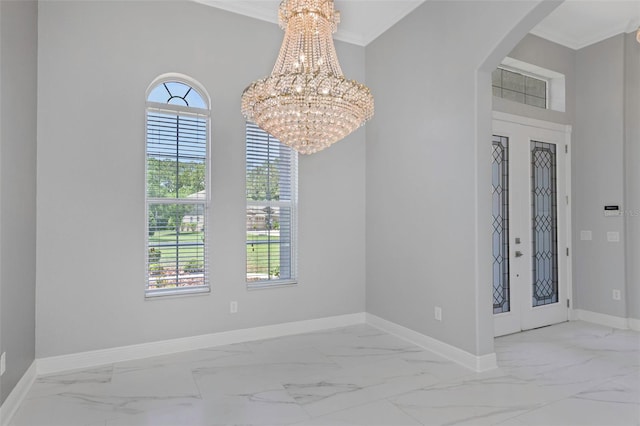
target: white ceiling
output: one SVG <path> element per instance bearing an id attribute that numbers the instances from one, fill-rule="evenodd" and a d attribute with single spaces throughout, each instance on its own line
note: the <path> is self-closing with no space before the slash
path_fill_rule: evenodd
<path id="1" fill-rule="evenodd" d="M 579 49 L 621 33 L 635 31 L 640 25 L 640 0 L 629 1 L 605 0 L 594 1 L 578 0 L 566 0 L 530 32 L 533 34 L 573 49 Z"/>
<path id="2" fill-rule="evenodd" d="M 358 45 L 365 46 L 376 38 L 421 4 L 425 0 L 335 0 L 335 8 L 341 12 L 341 21 L 338 26 L 338 30 L 333 38 Z M 281 0 L 255 0 L 251 1 L 237 0 L 194 0 L 200 3 L 270 22 L 277 23 L 278 19 L 278 7 Z"/>
<path id="3" fill-rule="evenodd" d="M 640 0 L 599 0 L 595 1 L 583 0 L 568 0 L 563 3 L 530 32 L 536 35 L 574 49 L 579 49 L 623 32 L 635 31 L 640 25 Z M 368 44 L 421 4 L 425 0 L 335 0 L 336 7 L 341 13 L 341 22 L 335 35 L 336 39 L 363 46 Z M 194 0 L 200 3 L 270 22 L 277 23 L 277 11 L 281 0 Z"/>

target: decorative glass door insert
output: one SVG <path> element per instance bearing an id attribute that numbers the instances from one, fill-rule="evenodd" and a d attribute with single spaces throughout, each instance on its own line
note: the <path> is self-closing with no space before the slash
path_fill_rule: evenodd
<path id="1" fill-rule="evenodd" d="M 532 306 L 545 305 L 558 302 L 558 257 L 557 224 L 557 184 L 556 145 L 537 141 L 531 141 L 531 152 L 532 244 L 532 271 L 533 275 Z"/>
<path id="2" fill-rule="evenodd" d="M 510 311 L 509 270 L 509 203 L 508 138 L 500 136 L 494 136 L 492 154 L 492 238 L 493 310 L 494 314 Z"/>

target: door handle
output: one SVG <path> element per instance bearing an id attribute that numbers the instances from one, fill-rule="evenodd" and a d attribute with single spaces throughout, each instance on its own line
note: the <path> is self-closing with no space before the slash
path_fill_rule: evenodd
<path id="1" fill-rule="evenodd" d="M 518 258 L 523 256 L 523 253 L 520 251 L 516 251 L 515 253 L 515 257 Z"/>

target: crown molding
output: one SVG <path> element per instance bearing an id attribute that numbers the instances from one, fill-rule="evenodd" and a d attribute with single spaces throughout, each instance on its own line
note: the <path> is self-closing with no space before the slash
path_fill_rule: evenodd
<path id="1" fill-rule="evenodd" d="M 260 7 L 250 6 L 242 2 L 213 0 L 192 0 L 201 4 L 250 17 L 260 20 L 277 24 L 278 20 L 277 10 L 273 10 L 266 7 Z"/>
<path id="2" fill-rule="evenodd" d="M 529 32 L 537 36 L 572 49 L 578 50 L 620 34 L 631 32 L 636 30 L 640 24 L 640 19 L 636 19 L 628 22 L 621 23 L 617 25 L 608 28 L 602 31 L 592 33 L 588 37 L 580 39 L 568 36 L 552 29 L 548 28 L 543 25 L 539 25 Z"/>

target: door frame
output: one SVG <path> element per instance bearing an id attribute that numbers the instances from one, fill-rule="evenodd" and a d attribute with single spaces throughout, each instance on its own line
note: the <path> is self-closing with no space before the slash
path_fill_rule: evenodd
<path id="1" fill-rule="evenodd" d="M 493 110 L 492 115 L 492 122 L 499 121 L 528 126 L 559 132 L 564 134 L 565 154 L 565 192 L 567 195 L 566 201 L 565 218 L 566 227 L 565 231 L 566 249 L 558 247 L 559 255 L 566 259 L 566 278 L 565 291 L 569 302 L 567 312 L 568 316 L 568 320 L 576 320 L 573 298 L 573 275 L 572 267 L 573 251 L 572 246 L 573 240 L 572 219 L 572 200 L 571 193 L 572 183 L 571 179 L 572 171 L 571 164 L 572 166 L 572 148 L 571 144 L 572 126 L 567 124 L 562 124 L 525 117 Z M 568 255 L 561 255 L 564 250 L 568 250 Z M 493 124 L 492 126 L 492 136 L 493 134 Z M 491 314 L 493 319 L 495 314 Z M 493 295 L 493 287 L 491 290 Z"/>

